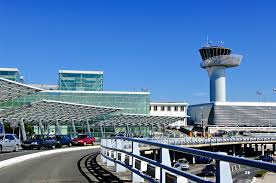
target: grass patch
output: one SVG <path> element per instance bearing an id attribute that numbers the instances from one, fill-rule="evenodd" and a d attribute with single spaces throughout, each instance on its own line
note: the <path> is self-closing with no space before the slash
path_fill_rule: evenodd
<path id="1" fill-rule="evenodd" d="M 255 175 L 255 177 L 264 177 L 267 172 L 266 170 L 262 170 L 258 171 Z"/>

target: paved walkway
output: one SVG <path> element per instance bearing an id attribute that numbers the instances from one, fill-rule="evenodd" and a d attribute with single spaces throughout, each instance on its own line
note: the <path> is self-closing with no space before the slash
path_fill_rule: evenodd
<path id="1" fill-rule="evenodd" d="M 276 173 L 268 173 L 262 178 L 257 178 L 257 181 L 254 183 L 275 183 L 276 181 Z"/>

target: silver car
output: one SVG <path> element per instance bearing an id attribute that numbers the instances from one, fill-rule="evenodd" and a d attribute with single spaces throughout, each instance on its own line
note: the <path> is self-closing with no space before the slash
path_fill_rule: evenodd
<path id="1" fill-rule="evenodd" d="M 13 151 L 17 152 L 18 151 L 21 144 L 19 139 L 13 134 L 1 134 L 0 137 L 0 153 L 6 151 Z"/>

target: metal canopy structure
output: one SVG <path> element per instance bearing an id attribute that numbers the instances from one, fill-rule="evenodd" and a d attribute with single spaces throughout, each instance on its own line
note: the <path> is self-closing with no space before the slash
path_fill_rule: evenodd
<path id="1" fill-rule="evenodd" d="M 29 122 L 33 123 L 41 121 L 48 123 L 55 121 L 65 122 L 70 120 L 79 121 L 86 121 L 94 117 L 111 113 L 121 110 L 120 108 L 107 107 L 87 105 L 72 103 L 58 101 L 48 100 L 44 100 L 35 102 L 17 107 L 0 111 L 0 117 L 5 119 L 22 120 L 28 123 Z"/>
<path id="2" fill-rule="evenodd" d="M 151 126 L 164 125 L 166 126 L 173 123 L 183 119 L 186 117 L 180 117 L 162 116 L 158 116 L 142 115 L 130 114 L 124 115 L 126 114 L 120 114 L 122 115 L 118 115 L 114 116 L 111 118 L 104 120 L 91 124 L 91 126 L 101 126 L 110 127 L 114 126 L 118 127 L 131 126 Z"/>
<path id="3" fill-rule="evenodd" d="M 6 79 L 0 77 L 0 102 L 5 102 L 19 97 L 22 96 L 28 95 L 36 92 L 43 91 L 43 89 L 38 88 L 30 86 L 20 83 Z"/>

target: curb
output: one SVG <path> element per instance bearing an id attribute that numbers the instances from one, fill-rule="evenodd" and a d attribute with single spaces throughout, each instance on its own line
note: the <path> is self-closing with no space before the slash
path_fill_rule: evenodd
<path id="1" fill-rule="evenodd" d="M 1 161 L 0 164 L 0 169 L 8 166 L 13 165 L 17 163 L 20 163 L 24 161 L 32 159 L 49 155 L 54 154 L 66 152 L 78 151 L 82 150 L 86 150 L 100 148 L 100 146 L 87 146 L 85 147 L 78 147 L 74 148 L 58 149 L 52 150 L 40 152 L 24 155 L 9 159 Z"/>

